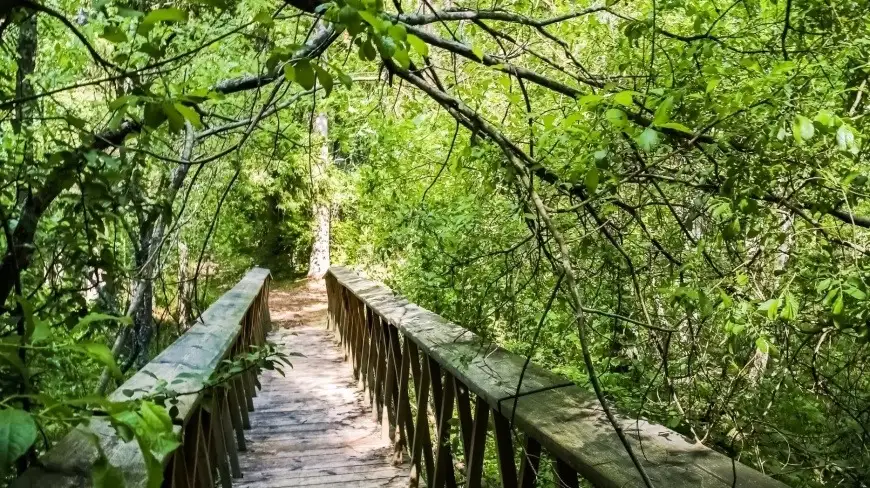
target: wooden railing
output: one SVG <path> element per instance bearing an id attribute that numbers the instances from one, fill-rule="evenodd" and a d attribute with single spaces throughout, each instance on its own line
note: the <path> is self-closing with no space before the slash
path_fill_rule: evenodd
<path id="1" fill-rule="evenodd" d="M 267 269 L 253 268 L 241 281 L 209 307 L 189 330 L 111 394 L 110 400 L 120 401 L 151 395 L 167 387 L 177 392 L 196 392 L 178 396 L 175 431 L 181 436 L 182 446 L 158 460 L 164 468 L 164 487 L 213 487 L 218 481 L 225 488 L 230 487 L 232 478 L 241 477 L 237 451 L 246 449 L 243 429 L 250 428 L 248 417 L 258 385 L 255 368 L 249 368 L 218 387 L 206 388 L 209 379 L 224 360 L 251 349 L 251 345 L 263 345 L 270 323 L 268 300 L 270 276 Z M 12 484 L 14 488 L 50 488 L 92 486 L 92 468 L 100 456 L 94 440 L 98 441 L 110 465 L 120 468 L 127 488 L 146 487 L 148 479 L 146 465 L 136 440 L 125 442 L 119 438 L 106 417 L 94 416 L 87 424 L 76 427 L 39 460 L 38 465 L 28 470 Z"/>
<path id="2" fill-rule="evenodd" d="M 344 267 L 332 267 L 326 277 L 329 300 L 328 323 L 339 332 L 342 346 L 377 415 L 400 454 L 406 451 L 412 463 L 412 482 L 425 472 L 426 485 L 432 488 L 463 486 L 474 488 L 481 486 L 485 451 L 490 428 L 502 487 L 537 486 L 578 487 L 578 475 L 596 487 L 637 487 L 645 485 L 594 396 L 569 381 L 520 357 L 481 340 L 477 335 L 399 297 L 382 284 L 362 278 Z M 656 487 L 781 487 L 785 485 L 700 444 L 691 442 L 672 430 L 639 419 L 620 417 L 620 425 Z M 451 443 L 451 427 L 458 418 L 457 443 Z M 461 443 L 461 452 L 452 452 Z"/>

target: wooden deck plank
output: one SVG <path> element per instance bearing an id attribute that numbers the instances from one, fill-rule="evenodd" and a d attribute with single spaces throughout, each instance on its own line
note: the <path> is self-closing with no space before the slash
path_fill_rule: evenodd
<path id="1" fill-rule="evenodd" d="M 374 420 L 364 394 L 354 380 L 352 366 L 345 361 L 336 334 L 325 329 L 326 305 L 325 289 L 311 285 L 292 291 L 273 290 L 270 298 L 273 327 L 268 339 L 281 346 L 288 353 L 303 353 L 304 357 L 291 357 L 293 368 L 285 371 L 286 377 L 274 372 L 266 372 L 259 378 L 263 387 L 254 400 L 254 411 L 250 413 L 252 429 L 245 432 L 248 450 L 239 454 L 243 478 L 234 481 L 234 486 L 246 488 L 274 488 L 308 486 L 377 487 L 407 486 L 409 469 L 407 465 L 394 466 L 391 462 L 393 450 L 382 434 L 382 429 Z"/>

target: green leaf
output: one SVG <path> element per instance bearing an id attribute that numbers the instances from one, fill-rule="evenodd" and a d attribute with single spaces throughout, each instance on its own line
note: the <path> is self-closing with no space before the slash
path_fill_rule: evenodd
<path id="1" fill-rule="evenodd" d="M 284 75 L 286 80 L 292 82 L 296 80 L 296 74 L 294 66 L 290 63 L 286 63 L 283 67 Z"/>
<path id="2" fill-rule="evenodd" d="M 595 94 L 588 94 L 581 97 L 578 102 L 581 106 L 588 107 L 593 107 L 597 105 L 603 98 L 602 96 Z"/>
<path id="3" fill-rule="evenodd" d="M 634 107 L 634 102 L 633 97 L 635 93 L 634 91 L 627 90 L 616 93 L 612 98 L 614 102 L 620 105 L 628 107 Z"/>
<path id="4" fill-rule="evenodd" d="M 195 111 L 192 107 L 179 103 L 175 103 L 174 106 L 177 111 L 188 121 L 196 128 L 200 128 L 203 126 L 201 120 L 199 113 Z"/>
<path id="5" fill-rule="evenodd" d="M 832 305 L 832 313 L 835 315 L 841 315 L 843 311 L 844 305 L 843 292 L 838 292 L 834 301 Z"/>
<path id="6" fill-rule="evenodd" d="M 110 464 L 105 456 L 101 456 L 94 464 L 91 471 L 92 481 L 94 488 L 124 488 L 125 484 L 122 472 L 120 469 Z"/>
<path id="7" fill-rule="evenodd" d="M 151 402 L 146 401 L 141 404 L 140 413 L 144 422 L 143 426 L 151 433 L 171 432 L 172 428 L 172 420 L 165 409 Z"/>
<path id="8" fill-rule="evenodd" d="M 666 122 L 668 123 L 659 124 L 658 127 L 665 129 L 670 129 L 689 134 L 694 134 L 694 131 L 688 127 L 682 124 L 675 122 Z"/>
<path id="9" fill-rule="evenodd" d="M 264 26 L 270 26 L 274 24 L 274 20 L 269 12 L 265 10 L 262 10 L 254 16 L 252 20 Z"/>
<path id="10" fill-rule="evenodd" d="M 836 133 L 836 138 L 837 144 L 839 149 L 844 151 L 848 150 L 857 149 L 855 143 L 855 138 L 853 133 L 847 125 L 843 124 L 838 129 Z"/>
<path id="11" fill-rule="evenodd" d="M 128 316 L 117 316 L 106 314 L 92 312 L 79 320 L 70 332 L 73 333 L 80 332 L 91 323 L 102 321 L 115 321 L 124 324 L 132 324 L 132 318 Z"/>
<path id="12" fill-rule="evenodd" d="M 169 123 L 170 132 L 180 132 L 184 127 L 185 117 L 176 109 L 175 104 L 169 102 L 165 102 L 160 106 Z"/>
<path id="13" fill-rule="evenodd" d="M 395 24 L 390 26 L 388 30 L 388 35 L 394 39 L 395 41 L 400 42 L 405 40 L 407 36 L 407 31 L 404 25 L 399 24 Z"/>
<path id="14" fill-rule="evenodd" d="M 796 319 L 799 311 L 799 304 L 795 296 L 791 293 L 787 292 L 784 297 L 784 304 L 780 316 L 783 319 L 787 321 L 791 321 Z"/>
<path id="15" fill-rule="evenodd" d="M 98 343 L 84 343 L 82 344 L 77 344 L 74 348 L 81 351 L 90 357 L 108 368 L 111 373 L 118 379 L 124 376 L 118 367 L 111 351 L 106 345 Z"/>
<path id="16" fill-rule="evenodd" d="M 483 61 L 484 57 L 484 52 L 480 46 L 472 46 L 472 51 L 473 55 L 479 59 L 477 60 Z"/>
<path id="17" fill-rule="evenodd" d="M 608 109 L 605 114 L 606 119 L 614 126 L 618 128 L 626 127 L 627 123 L 627 118 L 626 113 L 619 109 Z"/>
<path id="18" fill-rule="evenodd" d="M 303 59 L 298 61 L 294 64 L 295 76 L 295 81 L 307 90 L 313 89 L 315 82 L 315 75 L 309 60 Z"/>
<path id="19" fill-rule="evenodd" d="M 381 22 L 377 15 L 373 13 L 363 10 L 359 10 L 358 12 L 361 18 L 377 30 L 381 27 Z"/>
<path id="20" fill-rule="evenodd" d="M 761 353 L 766 354 L 770 351 L 770 343 L 766 337 L 761 336 L 757 339 L 755 343 L 757 348 Z"/>
<path id="21" fill-rule="evenodd" d="M 864 300 L 868 297 L 865 292 L 855 287 L 851 286 L 848 286 L 842 290 L 844 293 L 858 300 Z"/>
<path id="22" fill-rule="evenodd" d="M 671 112 L 674 102 L 674 97 L 668 97 L 660 103 L 656 109 L 654 116 L 653 125 L 660 126 L 669 122 L 671 116 Z"/>
<path id="23" fill-rule="evenodd" d="M 348 89 L 352 87 L 353 79 L 345 73 L 339 68 L 337 66 L 330 64 L 331 67 L 335 73 L 342 85 L 343 85 Z"/>
<path id="24" fill-rule="evenodd" d="M 34 326 L 30 334 L 29 340 L 31 344 L 36 344 L 43 341 L 47 339 L 51 336 L 51 330 L 50 325 L 48 321 L 40 320 L 34 320 Z"/>
<path id="25" fill-rule="evenodd" d="M 405 70 L 409 69 L 410 65 L 410 59 L 406 50 L 399 48 L 397 48 L 393 54 L 393 57 L 400 66 Z"/>
<path id="26" fill-rule="evenodd" d="M 31 415 L 24 410 L 7 408 L 0 410 L 0 475 L 5 476 L 9 473 L 9 469 L 16 460 L 27 452 L 36 440 L 37 432 L 37 426 Z"/>
<path id="27" fill-rule="evenodd" d="M 776 318 L 781 302 L 779 298 L 774 299 L 770 299 L 766 301 L 759 304 L 758 310 L 766 313 L 767 317 L 772 320 Z"/>
<path id="28" fill-rule="evenodd" d="M 313 67 L 316 73 L 317 79 L 320 84 L 325 89 L 326 97 L 330 95 L 333 89 L 334 81 L 332 76 L 327 70 L 320 66 L 314 63 Z"/>
<path id="29" fill-rule="evenodd" d="M 428 45 L 423 40 L 416 36 L 412 34 L 407 34 L 406 40 L 413 50 L 417 52 L 420 56 L 427 57 L 429 53 Z"/>
<path id="30" fill-rule="evenodd" d="M 593 166 L 586 174 L 584 181 L 585 186 L 589 194 L 594 194 L 597 188 L 599 181 L 599 173 L 598 168 Z"/>
<path id="31" fill-rule="evenodd" d="M 709 80 L 708 81 L 706 85 L 705 92 L 705 93 L 709 94 L 713 92 L 716 88 L 720 82 L 720 78 L 713 78 Z"/>
<path id="32" fill-rule="evenodd" d="M 822 110 L 814 117 L 813 121 L 818 123 L 823 126 L 828 127 L 833 127 L 836 120 L 836 116 L 831 112 L 827 110 Z"/>
<path id="33" fill-rule="evenodd" d="M 85 129 L 86 125 L 87 125 L 87 121 L 76 116 L 71 114 L 67 114 L 64 118 L 70 125 L 76 128 L 81 129 Z"/>
<path id="34" fill-rule="evenodd" d="M 188 17 L 186 12 L 174 7 L 164 8 L 151 11 L 146 15 L 142 21 L 142 25 L 152 25 L 161 22 L 185 22 Z"/>
<path id="35" fill-rule="evenodd" d="M 636 141 L 641 149 L 648 152 L 653 150 L 658 144 L 659 140 L 659 133 L 651 127 L 647 127 L 636 139 Z"/>
<path id="36" fill-rule="evenodd" d="M 126 33 L 120 30 L 117 26 L 109 25 L 104 28 L 101 37 L 113 43 L 119 43 L 126 42 L 128 39 Z"/>
<path id="37" fill-rule="evenodd" d="M 808 118 L 798 114 L 794 119 L 792 125 L 793 133 L 794 137 L 798 144 L 802 144 L 803 142 L 812 138 L 815 132 L 815 128 L 812 122 Z"/>

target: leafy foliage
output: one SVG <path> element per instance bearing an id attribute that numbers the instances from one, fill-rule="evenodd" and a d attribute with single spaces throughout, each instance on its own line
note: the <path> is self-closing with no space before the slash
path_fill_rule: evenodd
<path id="1" fill-rule="evenodd" d="M 3 412 L 27 414 L 55 439 L 74 422 L 43 412 L 93 394 L 101 369 L 122 376 L 185 330 L 191 318 L 255 262 L 291 275 L 303 272 L 313 237 L 314 202 L 332 207 L 333 251 L 341 262 L 355 263 L 420 303 L 583 384 L 626 413 L 648 417 L 795 485 L 867 485 L 870 465 L 870 386 L 866 370 L 870 337 L 868 297 L 867 43 L 866 2 L 768 1 L 521 2 L 428 4 L 424 2 L 221 0 L 163 2 L 57 1 L 0 8 L 2 51 L 0 69 L 26 75 L 0 79 L 0 212 L 5 250 L 0 271 Z M 117 412 L 116 427 L 145 434 L 143 448 L 158 453 L 170 447 L 163 414 L 140 401 Z M 318 113 L 329 115 L 328 141 L 311 132 Z M 319 183 L 314 169 L 324 151 L 334 162 Z M 104 462 L 96 476 L 109 486 L 118 475 Z M 111 351 L 122 329 L 134 338 Z M 545 312 L 544 300 L 558 286 L 555 303 Z M 5 469 L 21 452 L 7 449 Z"/>

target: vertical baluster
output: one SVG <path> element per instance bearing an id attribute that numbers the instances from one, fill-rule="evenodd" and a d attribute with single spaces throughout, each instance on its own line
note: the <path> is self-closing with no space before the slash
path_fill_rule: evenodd
<path id="1" fill-rule="evenodd" d="M 475 409 L 471 441 L 468 452 L 466 488 L 480 488 L 483 467 L 490 408 L 483 398 L 477 397 L 475 405 Z"/>
<path id="2" fill-rule="evenodd" d="M 247 403 L 247 395 L 244 382 L 240 376 L 235 376 L 231 381 L 234 387 L 233 389 L 236 404 L 239 410 L 243 428 L 247 430 L 251 428 L 248 412 Z M 242 436 L 243 440 L 243 434 L 236 434 Z M 240 449 L 246 450 L 241 447 L 240 443 Z"/>
<path id="3" fill-rule="evenodd" d="M 374 341 L 372 341 L 368 307 L 364 306 L 362 310 L 362 326 L 364 346 L 363 351 L 363 364 L 362 369 L 363 377 L 361 385 L 365 395 L 368 400 L 370 405 L 373 405 L 373 395 L 370 393 L 373 385 L 373 376 L 372 372 L 373 366 L 373 352 Z"/>
<path id="4" fill-rule="evenodd" d="M 525 441 L 525 447 L 522 457 L 519 478 L 521 488 L 533 488 L 536 483 L 540 461 L 541 449 L 541 445 L 533 438 L 527 435 Z"/>
<path id="5" fill-rule="evenodd" d="M 498 412 L 494 410 L 492 411 L 497 452 L 497 456 L 502 480 L 502 486 L 505 488 L 516 488 L 517 484 L 517 475 L 510 424 L 508 419 Z"/>
<path id="6" fill-rule="evenodd" d="M 428 361 L 424 358 L 422 371 L 415 375 L 417 396 L 417 412 L 414 432 L 412 452 L 412 464 L 416 469 L 412 477 L 419 479 L 421 468 L 421 458 L 425 460 L 427 478 L 431 480 L 433 472 L 433 466 L 431 444 L 427 411 L 431 376 Z M 414 368 L 417 356 L 416 345 L 408 340 L 412 370 L 420 370 L 419 362 Z"/>
<path id="7" fill-rule="evenodd" d="M 452 383 L 452 377 L 449 373 L 445 373 L 445 381 L 442 389 L 441 384 L 440 372 L 436 362 L 430 358 L 430 366 L 432 373 L 433 396 L 438 407 L 437 408 L 435 470 L 431 486 L 435 488 L 442 488 L 445 484 L 449 488 L 456 488 L 456 483 L 450 441 L 450 421 L 453 415 L 454 401 L 454 389 Z M 440 390 L 438 394 L 434 392 Z"/>
<path id="8" fill-rule="evenodd" d="M 258 345 L 256 337 L 254 316 L 250 311 L 245 314 L 245 319 L 243 331 L 247 331 L 248 342 L 248 346 L 244 352 L 251 352 L 252 348 L 251 346 Z M 248 384 L 252 387 L 249 393 L 251 397 L 251 401 L 249 404 L 250 411 L 254 411 L 254 407 L 252 399 L 257 397 L 257 388 L 259 384 L 256 373 L 256 368 L 249 368 L 241 374 L 247 377 Z M 248 363 L 246 366 L 250 366 Z"/>
<path id="9" fill-rule="evenodd" d="M 234 428 L 231 421 L 232 412 L 229 406 L 228 397 L 229 393 L 229 389 L 223 389 L 219 392 L 217 409 L 220 414 L 220 427 L 223 435 L 225 447 L 229 458 L 232 475 L 233 478 L 241 478 L 242 476 L 238 455 L 238 451 L 237 440 L 233 438 L 233 432 Z"/>
<path id="10" fill-rule="evenodd" d="M 402 350 L 402 357 L 399 374 L 399 378 L 397 416 L 396 424 L 399 432 L 399 438 L 397 441 L 397 453 L 401 453 L 403 447 L 403 441 L 410 449 L 413 438 L 413 421 L 411 417 L 410 400 L 409 402 L 410 393 L 409 376 L 411 357 L 410 359 L 409 341 L 405 338 L 405 346 Z"/>
<path id="11" fill-rule="evenodd" d="M 362 357 L 364 348 L 363 329 L 361 322 L 361 318 L 360 309 L 362 306 L 361 302 L 355 297 L 353 297 L 353 314 L 354 340 L 355 378 L 361 381 L 362 375 L 363 358 Z"/>
<path id="12" fill-rule="evenodd" d="M 227 458 L 227 450 L 223 441 L 224 437 L 219 416 L 219 408 L 214 396 L 211 396 L 205 400 L 211 408 L 210 412 L 203 408 L 203 432 L 207 437 L 210 448 L 210 458 L 214 460 L 219 474 L 222 488 L 232 488 L 232 484 L 230 470 Z"/>
<path id="13" fill-rule="evenodd" d="M 186 465 L 186 459 L 184 442 L 183 440 L 183 445 L 176 450 L 172 457 L 172 462 L 171 473 L 169 479 L 164 481 L 164 486 L 168 485 L 172 488 L 188 488 L 190 485 L 188 477 L 187 478 L 188 469 Z"/>
<path id="14" fill-rule="evenodd" d="M 579 486 L 577 472 L 566 463 L 560 459 L 556 461 L 556 470 L 557 486 L 560 488 L 578 488 Z"/>
<path id="15" fill-rule="evenodd" d="M 457 405 L 457 411 L 463 447 L 463 453 L 466 464 L 468 463 L 470 452 L 470 447 L 472 440 L 472 430 L 473 426 L 470 401 L 468 388 L 459 381 L 456 377 L 452 377 L 452 382 Z"/>
<path id="16" fill-rule="evenodd" d="M 382 342 L 386 364 L 386 368 L 384 374 L 383 395 L 385 407 L 383 413 L 384 417 L 381 419 L 382 425 L 386 431 L 386 437 L 395 444 L 396 440 L 395 434 L 398 403 L 398 396 L 396 388 L 396 374 L 397 370 L 396 363 L 397 359 L 394 353 L 395 349 L 393 345 L 393 337 L 391 333 L 392 327 L 385 319 L 381 318 L 380 322 L 382 335 Z"/>
<path id="17" fill-rule="evenodd" d="M 350 314 L 350 302 L 348 296 L 348 290 L 342 287 L 342 321 L 344 330 L 343 331 L 343 343 L 345 354 L 345 359 L 352 362 L 351 347 L 351 337 Z"/>
<path id="18" fill-rule="evenodd" d="M 383 419 L 386 401 L 384 384 L 386 373 L 386 349 L 384 340 L 383 327 L 380 322 L 380 317 L 372 312 L 372 340 L 375 344 L 374 348 L 376 352 L 375 356 L 374 387 L 374 404 L 375 420 L 380 423 Z"/>
<path id="19" fill-rule="evenodd" d="M 225 399 L 227 406 L 228 415 L 232 428 L 235 433 L 237 449 L 240 451 L 246 451 L 246 444 L 243 431 L 244 425 L 239 409 L 237 393 L 237 386 L 234 380 L 229 380 L 225 394 Z"/>
<path id="20" fill-rule="evenodd" d="M 330 325 L 333 321 L 334 317 L 333 309 L 334 301 L 333 293 L 331 276 L 327 273 L 324 279 L 327 297 L 327 311 L 326 330 L 329 331 L 330 329 Z"/>
<path id="21" fill-rule="evenodd" d="M 204 429 L 202 408 L 199 408 L 198 417 L 196 423 L 196 434 L 197 438 L 194 468 L 196 486 L 214 488 L 214 479 L 212 467 L 210 460 L 210 446 L 207 440 Z"/>

